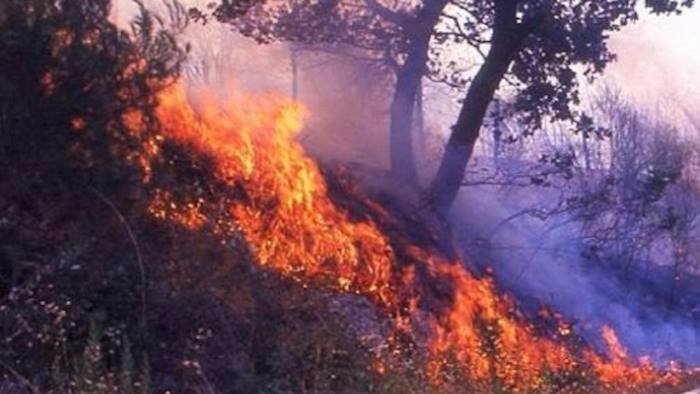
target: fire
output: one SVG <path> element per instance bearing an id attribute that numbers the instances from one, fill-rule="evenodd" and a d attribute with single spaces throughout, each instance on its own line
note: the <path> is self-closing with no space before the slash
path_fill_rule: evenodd
<path id="1" fill-rule="evenodd" d="M 71 129 L 77 132 L 81 132 L 85 130 L 86 126 L 86 122 L 84 118 L 80 117 L 76 117 L 71 120 Z"/>
<path id="2" fill-rule="evenodd" d="M 531 327 L 517 320 L 513 305 L 506 299 L 498 297 L 493 282 L 488 279 L 476 279 L 465 270 L 461 264 L 443 264 L 434 264 L 434 269 L 456 285 L 452 308 L 445 316 L 441 316 L 436 327 L 437 334 L 431 347 L 435 360 L 441 360 L 440 356 L 450 352 L 463 368 L 464 373 L 474 381 L 486 381 L 497 379 L 505 383 L 508 387 L 517 387 L 536 388 L 542 385 L 543 371 L 559 372 L 573 370 L 576 365 L 575 357 L 566 347 L 552 340 L 535 336 Z M 441 366 L 433 364 L 434 374 Z"/>
<path id="3" fill-rule="evenodd" d="M 366 294 L 383 305 L 392 305 L 391 279 L 393 255 L 388 242 L 379 230 L 370 223 L 354 222 L 328 200 L 326 186 L 319 170 L 294 139 L 303 126 L 304 110 L 300 105 L 279 98 L 267 97 L 254 103 L 230 102 L 221 108 L 212 95 L 203 95 L 201 110 L 197 112 L 187 105 L 184 88 L 176 88 L 163 97 L 158 113 L 166 135 L 214 157 L 217 177 L 232 187 L 243 184 L 248 201 L 232 201 L 228 209 L 239 229 L 253 248 L 260 263 L 294 279 L 317 282 L 342 291 Z M 186 215 L 172 206 L 170 217 Z M 164 212 L 162 206 L 169 204 L 161 200 L 153 210 Z"/>
<path id="4" fill-rule="evenodd" d="M 627 353 L 625 349 L 621 344 L 614 330 L 608 326 L 604 326 L 601 331 L 602 338 L 606 342 L 608 350 L 610 354 L 611 359 L 615 361 L 620 361 L 628 359 Z"/>
<path id="5" fill-rule="evenodd" d="M 639 387 L 648 383 L 650 377 L 654 377 L 658 380 L 664 380 L 670 384 L 674 385 L 680 382 L 680 371 L 678 367 L 672 363 L 664 374 L 656 370 L 648 357 L 643 357 L 638 361 L 634 367 L 626 350 L 619 340 L 614 330 L 608 326 L 604 326 L 601 330 L 601 335 L 607 347 L 609 357 L 606 361 L 589 351 L 586 352 L 586 356 L 592 365 L 594 370 L 601 380 L 606 386 L 611 387 L 622 382 L 628 387 Z"/>
<path id="6" fill-rule="evenodd" d="M 555 374 L 587 376 L 589 372 L 606 387 L 634 387 L 670 381 L 673 374 L 659 372 L 646 361 L 638 362 L 629 357 L 612 329 L 604 328 L 603 336 L 610 350 L 609 358 L 570 343 L 570 326 L 561 323 L 554 335 L 542 335 L 518 313 L 513 300 L 500 295 L 491 279 L 475 277 L 461 262 L 451 262 L 426 249 L 398 242 L 382 232 L 378 224 L 370 220 L 355 220 L 329 198 L 327 185 L 319 168 L 295 139 L 302 128 L 307 112 L 300 104 L 275 96 L 227 100 L 222 103 L 211 93 L 202 93 L 197 111 L 190 105 L 184 87 L 176 85 L 161 96 L 157 114 L 163 131 L 158 141 L 149 141 L 143 155 L 150 159 L 159 155 L 159 143 L 170 140 L 212 160 L 213 176 L 230 190 L 225 196 L 187 196 L 177 199 L 174 190 L 157 189 L 152 198 L 150 211 L 155 218 L 172 222 L 189 229 L 208 229 L 223 238 L 240 233 L 252 248 L 259 264 L 304 285 L 364 295 L 376 303 L 394 324 L 396 333 L 409 335 L 427 326 L 425 338 L 415 335 L 413 340 L 425 348 L 427 376 L 439 387 L 455 371 L 478 385 L 496 382 L 513 391 L 536 391 L 544 387 L 548 376 Z M 379 357 L 374 367 L 383 375 L 392 369 L 391 361 Z M 144 181 L 148 181 L 152 166 L 144 164 Z M 400 347 L 400 341 L 391 336 L 386 342 Z M 442 288 L 443 296 L 435 296 L 433 288 Z M 375 209 L 379 215 L 389 215 L 380 207 Z"/>

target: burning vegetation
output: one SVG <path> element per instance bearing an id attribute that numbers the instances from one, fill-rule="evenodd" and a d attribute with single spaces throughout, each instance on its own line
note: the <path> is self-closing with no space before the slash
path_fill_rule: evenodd
<path id="1" fill-rule="evenodd" d="M 563 316 L 544 306 L 537 314 L 527 313 L 491 276 L 474 273 L 466 262 L 443 254 L 434 212 L 408 213 L 392 194 L 365 186 L 341 166 L 323 166 L 305 152 L 297 138 L 310 111 L 302 103 L 274 94 L 243 96 L 230 88 L 226 95 L 188 87 L 179 72 L 186 52 L 143 6 L 131 33 L 122 32 L 109 21 L 109 1 L 74 1 L 11 0 L 0 5 L 0 58 L 10 60 L 0 65 L 0 163 L 6 170 L 0 176 L 0 392 L 115 393 L 180 392 L 670 392 L 687 387 L 696 378 L 694 369 L 676 362 L 660 363 L 630 355 L 612 327 L 602 327 L 603 350 L 586 341 Z"/>
<path id="2" fill-rule="evenodd" d="M 377 358 L 377 373 L 388 374 L 417 359 L 423 360 L 426 378 L 438 389 L 462 380 L 479 392 L 497 387 L 510 392 L 583 391 L 596 387 L 612 390 L 645 390 L 678 384 L 686 372 L 672 364 L 658 369 L 647 359 L 636 360 L 628 356 L 612 329 L 605 327 L 602 332 L 609 353 L 603 356 L 575 337 L 567 323 L 560 318 L 549 319 L 556 328 L 547 330 L 537 328 L 518 312 L 513 300 L 499 293 L 492 279 L 474 277 L 461 261 L 449 261 L 442 257 L 427 234 L 418 246 L 392 215 L 390 208 L 384 209 L 353 188 L 345 189 L 339 198 L 355 201 L 366 210 L 364 219 L 354 217 L 331 200 L 322 170 L 304 152 L 294 136 L 302 130 L 305 111 L 301 105 L 283 98 L 270 96 L 219 101 L 211 94 L 202 95 L 197 111 L 189 104 L 183 86 L 175 86 L 162 95 L 156 112 L 162 128 L 158 137 L 163 143 L 179 143 L 200 160 L 191 163 L 197 168 L 206 159 L 214 180 L 224 188 L 224 193 L 175 196 L 179 189 L 157 189 L 150 210 L 157 219 L 174 222 L 188 229 L 210 231 L 224 242 L 239 232 L 251 247 L 255 263 L 266 269 L 298 282 L 303 286 L 364 296 L 376 303 L 382 317 L 390 322 L 391 329 L 384 339 L 386 349 L 373 349 Z M 390 237 L 382 223 L 393 223 Z M 156 155 L 150 160 L 162 159 Z"/>

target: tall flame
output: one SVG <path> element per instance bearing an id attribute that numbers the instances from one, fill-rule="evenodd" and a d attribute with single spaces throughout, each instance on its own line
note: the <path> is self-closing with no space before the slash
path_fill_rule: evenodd
<path id="1" fill-rule="evenodd" d="M 260 264 L 298 280 L 319 282 L 342 291 L 371 295 L 374 300 L 386 305 L 393 303 L 390 287 L 393 255 L 387 240 L 371 223 L 353 222 L 327 199 L 326 185 L 319 170 L 294 139 L 302 128 L 305 111 L 301 105 L 271 95 L 250 102 L 230 101 L 221 107 L 213 94 L 204 94 L 200 101 L 201 109 L 197 112 L 187 104 L 184 88 L 179 87 L 163 96 L 158 114 L 166 134 L 216 158 L 217 177 L 233 186 L 243 184 L 247 197 L 246 201 L 233 201 L 228 209 L 249 243 L 253 246 Z"/>
<path id="2" fill-rule="evenodd" d="M 155 217 L 195 229 L 209 228 L 223 237 L 239 231 L 252 248 L 259 264 L 304 285 L 364 295 L 377 304 L 399 331 L 410 334 L 414 326 L 428 327 L 426 373 L 436 385 L 443 384 L 449 370 L 457 369 L 459 374 L 478 384 L 497 381 L 513 391 L 537 391 L 553 373 L 591 373 L 606 387 L 640 387 L 651 384 L 672 382 L 678 374 L 658 371 L 647 362 L 638 362 L 629 357 L 611 329 L 605 327 L 603 334 L 610 350 L 609 358 L 602 356 L 588 348 L 577 346 L 568 341 L 569 329 L 564 327 L 554 335 L 542 335 L 519 314 L 511 300 L 499 294 L 492 279 L 475 277 L 461 262 L 450 262 L 423 248 L 411 245 L 400 251 L 372 220 L 355 220 L 329 198 L 327 185 L 319 168 L 295 139 L 303 126 L 306 110 L 297 103 L 275 96 L 219 101 L 214 94 L 203 94 L 196 111 L 189 103 L 184 87 L 177 85 L 162 95 L 157 113 L 162 129 L 162 140 L 172 141 L 212 158 L 215 178 L 230 187 L 230 195 L 219 198 L 193 196 L 184 204 L 173 199 L 174 190 L 158 189 L 151 202 L 151 211 Z M 447 287 L 446 307 L 427 307 L 426 297 L 430 286 Z M 227 221 L 210 214 L 222 206 L 231 219 Z M 145 155 L 157 155 L 159 150 L 150 146 Z M 380 362 L 382 371 L 387 364 Z"/>

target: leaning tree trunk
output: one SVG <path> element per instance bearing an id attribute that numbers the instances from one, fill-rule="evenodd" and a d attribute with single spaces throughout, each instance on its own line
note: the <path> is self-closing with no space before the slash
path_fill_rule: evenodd
<path id="1" fill-rule="evenodd" d="M 432 35 L 449 0 L 423 0 L 423 7 L 415 18 L 400 23 L 405 31 L 411 38 L 405 61 L 398 71 L 394 95 L 391 105 L 390 124 L 390 145 L 391 167 L 392 172 L 398 179 L 416 185 L 418 184 L 418 179 L 413 149 L 412 130 L 416 99 L 429 58 L 429 46 Z"/>
<path id="2" fill-rule="evenodd" d="M 401 180 L 412 182 L 417 181 L 417 173 L 413 149 L 412 126 L 416 99 L 428 58 L 428 43 L 429 37 L 421 39 L 411 45 L 405 62 L 398 72 L 395 90 L 391 105 L 390 116 L 390 156 L 392 173 Z"/>
<path id="3" fill-rule="evenodd" d="M 476 143 L 489 105 L 500 83 L 508 69 L 517 51 L 521 38 L 517 33 L 517 26 L 514 8 L 511 15 L 504 15 L 494 28 L 491 46 L 484 62 L 471 83 L 460 111 L 459 116 L 450 136 L 438 171 L 430 187 L 430 196 L 434 208 L 440 215 L 446 215 L 457 196 Z"/>

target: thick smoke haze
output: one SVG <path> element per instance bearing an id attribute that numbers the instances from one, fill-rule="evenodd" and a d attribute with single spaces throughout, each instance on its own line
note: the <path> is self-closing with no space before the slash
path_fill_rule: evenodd
<path id="1" fill-rule="evenodd" d="M 636 265 L 626 272 L 612 261 L 600 266 L 585 259 L 579 224 L 570 221 L 570 217 L 561 217 L 546 221 L 527 215 L 509 221 L 504 225 L 505 220 L 528 206 L 528 199 L 547 200 L 547 190 L 525 189 L 505 195 L 492 187 L 473 187 L 463 193 L 456 209 L 459 223 L 457 233 L 462 242 L 463 252 L 476 269 L 490 268 L 498 282 L 507 292 L 512 292 L 521 305 L 533 312 L 545 305 L 561 312 L 580 334 L 596 343 L 601 329 L 605 324 L 615 329 L 624 345 L 636 356 L 648 355 L 658 362 L 681 360 L 692 365 L 700 362 L 700 337 L 697 331 L 700 315 L 700 309 L 675 308 L 670 298 L 673 289 L 674 274 L 671 270 L 652 266 Z M 694 289 L 697 277 L 684 276 L 680 284 L 675 284 L 678 292 L 694 292 L 683 296 L 698 300 L 700 293 Z"/>
<path id="2" fill-rule="evenodd" d="M 467 260 L 478 269 L 491 267 L 500 286 L 513 294 L 528 309 L 547 304 L 572 321 L 576 331 L 595 342 L 603 325 L 611 325 L 635 355 L 649 354 L 659 361 L 677 359 L 690 363 L 700 363 L 700 310 L 673 310 L 664 303 L 666 289 L 673 285 L 673 272 L 655 267 L 623 273 L 613 267 L 593 267 L 583 258 L 578 225 L 543 221 L 526 216 L 499 226 L 505 220 L 526 207 L 528 202 L 547 200 L 546 192 L 534 187 L 507 194 L 493 187 L 468 187 L 463 190 L 454 213 L 455 231 Z M 304 145 L 317 156 L 344 162 L 359 162 L 373 167 L 386 168 L 388 160 L 388 106 L 390 97 L 384 84 L 386 76 L 366 66 L 331 56 L 301 53 L 296 59 L 298 69 L 295 77 L 289 46 L 282 45 L 259 46 L 230 32 L 227 28 L 214 22 L 206 26 L 193 26 L 181 35 L 194 44 L 185 74 L 191 83 L 217 87 L 232 86 L 250 92 L 274 91 L 297 98 L 310 109 L 310 117 L 302 137 Z M 696 113 L 700 91 L 697 83 L 700 58 L 696 37 L 700 37 L 700 10 L 696 8 L 679 17 L 660 17 L 644 16 L 640 22 L 612 36 L 611 45 L 619 60 L 610 66 L 602 80 L 618 87 L 623 93 L 661 118 L 688 125 L 687 113 Z M 422 163 L 421 176 L 430 177 L 444 139 L 459 109 L 456 99 L 464 93 L 427 83 L 424 87 L 425 128 L 416 140 Z M 124 26 L 135 13 L 132 1 L 120 0 L 114 16 Z M 691 278 L 680 285 L 681 291 L 693 292 Z M 485 156 L 490 147 L 483 143 L 476 153 Z M 669 103 L 675 107 L 673 111 L 658 112 L 660 103 L 668 108 Z M 687 296 L 700 300 L 700 292 Z"/>
<path id="3" fill-rule="evenodd" d="M 594 342 L 602 325 L 611 325 L 635 355 L 650 355 L 657 361 L 680 360 L 692 364 L 700 363 L 700 307 L 674 308 L 668 300 L 675 291 L 696 302 L 700 299 L 700 292 L 696 290 L 697 276 L 682 276 L 678 281 L 669 267 L 637 266 L 626 272 L 615 267 L 615 261 L 604 267 L 592 265 L 585 259 L 579 224 L 567 217 L 546 221 L 526 215 L 504 222 L 528 206 L 529 201 L 555 201 L 558 197 L 532 187 L 506 193 L 492 187 L 474 186 L 463 190 L 456 210 L 465 256 L 479 268 L 490 267 L 503 288 L 513 292 L 523 305 L 534 309 L 545 304 L 563 312 L 580 333 Z M 645 15 L 639 23 L 627 27 L 612 37 L 611 46 L 619 59 L 609 67 L 601 81 L 618 88 L 624 97 L 657 118 L 684 129 L 690 141 L 697 141 L 700 134 L 694 123 L 700 97 L 697 72 L 700 68 L 700 53 L 697 39 L 700 35 L 700 11 L 696 8 L 679 17 L 657 17 Z"/>
<path id="4" fill-rule="evenodd" d="M 680 100 L 684 105 L 696 106 L 700 95 L 700 77 L 697 72 L 700 68 L 700 10 L 696 7 L 686 11 L 680 16 L 663 17 L 646 15 L 637 23 L 626 27 L 612 36 L 611 47 L 618 55 L 618 61 L 610 65 L 607 76 L 615 81 L 626 93 L 643 101 L 649 105 L 655 105 L 660 98 Z"/>
<path id="5" fill-rule="evenodd" d="M 669 267 L 637 266 L 626 272 L 615 267 L 615 261 L 604 267 L 591 265 L 584 257 L 584 249 L 580 236 L 580 225 L 566 217 L 547 221 L 524 215 L 503 225 L 504 221 L 528 207 L 528 201 L 555 201 L 558 197 L 532 187 L 505 194 L 494 187 L 474 186 L 463 190 L 456 210 L 465 256 L 478 268 L 491 267 L 501 287 L 513 292 L 523 305 L 534 309 L 546 304 L 563 313 L 585 337 L 595 342 L 602 325 L 610 325 L 617 331 L 623 344 L 636 355 L 650 355 L 657 361 L 680 360 L 692 364 L 700 363 L 700 307 L 674 308 L 668 300 L 674 291 L 695 302 L 700 299 L 696 276 L 682 276 L 674 286 L 674 273 Z M 624 97 L 656 118 L 671 123 L 685 131 L 690 141 L 697 141 L 700 134 L 692 115 L 698 112 L 700 55 L 697 38 L 700 34 L 700 10 L 695 8 L 678 17 L 657 17 L 645 15 L 639 23 L 627 27 L 612 37 L 611 46 L 619 59 L 610 65 L 601 82 L 618 88 Z"/>

